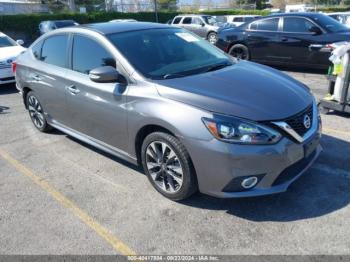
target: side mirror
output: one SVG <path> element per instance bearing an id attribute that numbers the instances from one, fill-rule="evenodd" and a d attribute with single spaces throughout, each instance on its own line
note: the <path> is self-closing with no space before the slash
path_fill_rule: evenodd
<path id="1" fill-rule="evenodd" d="M 20 39 L 15 41 L 18 42 L 16 43 L 22 46 L 24 43 L 24 41 Z"/>
<path id="2" fill-rule="evenodd" d="M 309 28 L 309 32 L 310 32 L 314 35 L 318 35 L 322 34 L 322 32 L 320 28 L 316 26 L 313 26 Z"/>
<path id="3" fill-rule="evenodd" d="M 93 81 L 99 83 L 113 83 L 118 81 L 119 75 L 118 71 L 113 67 L 111 66 L 104 66 L 102 67 L 96 68 L 90 71 L 89 74 L 89 78 Z"/>
<path id="4" fill-rule="evenodd" d="M 201 25 L 203 28 L 205 25 L 205 23 L 202 22 Z"/>

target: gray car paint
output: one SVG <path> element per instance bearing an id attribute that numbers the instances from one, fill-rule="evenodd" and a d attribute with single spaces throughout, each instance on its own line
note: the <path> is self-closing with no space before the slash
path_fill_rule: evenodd
<path id="1" fill-rule="evenodd" d="M 104 83 L 94 83 L 85 75 L 66 69 L 48 65 L 35 59 L 30 49 L 18 58 L 16 76 L 17 87 L 24 96 L 27 87 L 36 92 L 46 113 L 47 121 L 54 127 L 89 144 L 136 164 L 138 156 L 135 144 L 138 134 L 142 129 L 152 125 L 164 128 L 179 138 L 189 152 L 196 171 L 200 192 L 220 197 L 234 197 L 262 195 L 285 191 L 292 180 L 282 185 L 272 187 L 272 183 L 282 170 L 301 159 L 303 150 L 304 143 L 296 143 L 285 137 L 278 144 L 263 146 L 248 146 L 225 143 L 214 138 L 208 131 L 202 122 L 202 117 L 213 118 L 213 112 L 259 121 L 282 119 L 297 113 L 314 102 L 314 111 L 316 105 L 310 92 L 301 84 L 272 69 L 249 62 L 241 62 L 233 66 L 213 72 L 175 79 L 160 81 L 148 80 L 138 73 L 109 41 L 101 33 L 85 28 L 67 28 L 53 31 L 38 39 L 33 45 L 45 38 L 60 33 L 78 33 L 94 38 L 108 49 L 116 58 L 118 71 L 128 79 L 127 85 Z M 223 193 L 222 188 L 234 177 L 260 173 L 266 173 L 265 177 L 252 191 Z M 317 120 L 311 139 L 321 134 Z M 69 88 L 73 84 L 80 92 L 76 94 L 70 93 Z M 310 162 L 310 166 L 322 150 L 319 145 L 316 156 Z M 39 81 L 32 78 L 37 74 L 41 75 Z M 295 179 L 303 173 L 306 169 L 296 175 Z"/>
<path id="2" fill-rule="evenodd" d="M 242 61 L 234 65 L 221 70 L 182 78 L 159 81 L 158 91 L 164 97 L 179 101 L 214 112 L 231 115 L 256 121 L 276 120 L 287 118 L 304 109 L 312 103 L 312 97 L 306 88 L 296 81 L 287 77 L 283 74 L 274 71 L 267 67 L 249 62 Z"/>

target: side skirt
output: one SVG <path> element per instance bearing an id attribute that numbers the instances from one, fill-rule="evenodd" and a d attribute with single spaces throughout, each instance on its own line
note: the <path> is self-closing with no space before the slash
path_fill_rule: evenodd
<path id="1" fill-rule="evenodd" d="M 138 165 L 137 160 L 136 158 L 123 151 L 109 145 L 103 142 L 86 135 L 76 131 L 72 129 L 61 124 L 54 120 L 51 120 L 49 123 L 51 126 L 63 132 L 64 133 L 92 146 L 97 148 L 112 155 L 122 159 L 135 165 Z"/>

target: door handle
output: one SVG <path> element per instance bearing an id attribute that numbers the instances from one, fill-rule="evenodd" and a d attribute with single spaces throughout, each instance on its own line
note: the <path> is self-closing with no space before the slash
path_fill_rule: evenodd
<path id="1" fill-rule="evenodd" d="M 33 78 L 32 79 L 35 81 L 41 81 L 41 79 L 39 75 L 35 75 L 31 77 Z"/>
<path id="2" fill-rule="evenodd" d="M 75 95 L 81 92 L 80 91 L 79 89 L 78 89 L 73 85 L 69 86 L 67 86 L 66 89 L 68 91 L 72 94 Z"/>
<path id="3" fill-rule="evenodd" d="M 286 37 L 282 37 L 281 40 L 283 42 L 287 42 L 288 40 L 288 38 Z"/>
<path id="4" fill-rule="evenodd" d="M 309 51 L 317 51 L 321 50 L 324 46 L 321 44 L 310 44 L 309 47 Z"/>

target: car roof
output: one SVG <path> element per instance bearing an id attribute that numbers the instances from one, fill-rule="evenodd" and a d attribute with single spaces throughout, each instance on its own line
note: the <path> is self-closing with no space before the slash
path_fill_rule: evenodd
<path id="1" fill-rule="evenodd" d="M 325 15 L 323 13 L 307 12 L 293 12 L 291 13 L 281 13 L 268 15 L 267 17 L 295 17 L 300 16 L 312 18 L 323 16 Z"/>
<path id="2" fill-rule="evenodd" d="M 80 28 L 92 30 L 100 33 L 101 34 L 106 35 L 116 33 L 126 32 L 130 31 L 134 31 L 150 29 L 151 29 L 174 28 L 165 24 L 152 23 L 148 22 L 136 22 L 138 23 L 133 22 L 113 23 L 109 22 L 105 22 L 103 23 L 97 23 L 80 25 L 75 27 L 76 28 Z"/>
<path id="3" fill-rule="evenodd" d="M 176 17 L 191 16 L 211 16 L 213 15 L 199 14 L 180 14 L 182 15 L 177 15 Z"/>

